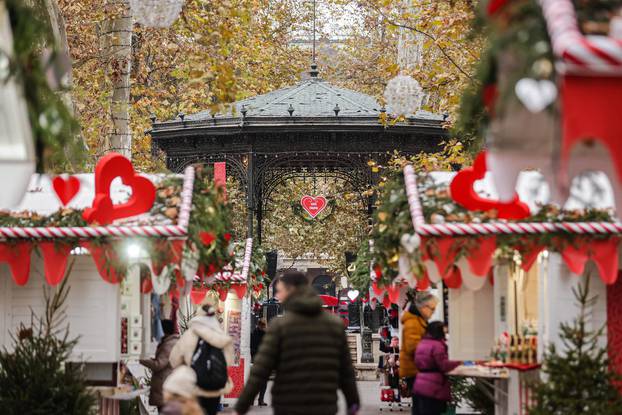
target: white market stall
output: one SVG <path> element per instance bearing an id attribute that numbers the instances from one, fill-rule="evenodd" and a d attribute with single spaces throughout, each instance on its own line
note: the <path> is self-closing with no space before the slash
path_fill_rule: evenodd
<path id="1" fill-rule="evenodd" d="M 11 347 L 11 335 L 21 323 L 30 323 L 31 310 L 40 315 L 44 307 L 44 286 L 54 287 L 67 277 L 70 292 L 65 305 L 70 337 L 80 337 L 71 359 L 85 363 L 87 377 L 92 385 L 112 388 L 104 393 L 111 393 L 121 383 L 122 367 L 126 364 L 134 373 L 138 359 L 152 354 L 155 346 L 151 320 L 158 316 L 150 293 L 163 300 L 159 308 L 179 305 L 180 311 L 170 313 L 181 324 L 192 312 L 191 298 L 197 298 L 197 291 L 217 290 L 222 300 L 225 329 L 234 337 L 236 344 L 236 366 L 230 369 L 238 390 L 242 387 L 248 370 L 250 334 L 250 296 L 261 290 L 261 274 L 251 239 L 242 244 L 233 243 L 221 190 L 202 168 L 188 167 L 183 175 L 141 175 L 136 173 L 127 159 L 115 154 L 102 158 L 93 174 L 79 174 L 68 177 L 33 176 L 27 193 L 19 206 L 0 215 L 0 346 Z"/>
<path id="2" fill-rule="evenodd" d="M 408 281 L 412 286 L 442 283 L 449 288 L 449 349 L 451 359 L 482 361 L 504 354 L 505 363 L 494 370 L 482 367 L 465 369 L 465 374 L 496 379 L 497 414 L 524 414 L 529 403 L 527 381 L 535 376 L 544 347 L 553 342 L 563 350 L 558 331 L 559 323 L 576 318 L 577 310 L 572 291 L 587 275 L 591 275 L 591 294 L 598 296 L 598 301 L 591 309 L 590 323 L 594 329 L 606 324 L 608 334 L 601 339 L 603 345 L 608 344 L 612 357 L 619 349 L 621 315 L 614 299 L 622 284 L 618 279 L 619 265 L 619 237 L 622 227 L 612 216 L 613 194 L 605 174 L 595 173 L 575 179 L 571 197 L 562 210 L 548 217 L 546 212 L 549 195 L 538 172 L 524 172 L 520 174 L 516 190 L 518 197 L 510 203 L 524 203 L 528 212 L 519 220 L 497 218 L 503 210 L 517 207 L 499 207 L 492 216 L 471 215 L 457 208 L 469 204 L 464 195 L 471 201 L 497 203 L 491 175 L 485 170 L 485 156 L 480 156 L 472 167 L 457 173 L 432 173 L 417 177 L 410 165 L 403 170 L 414 232 L 421 237 L 420 253 L 425 269 L 424 281 Z M 442 199 L 443 214 L 434 213 L 428 217 L 432 199 Z M 501 249 L 512 249 L 510 257 L 495 254 Z M 589 221 L 591 212 L 599 218 L 609 218 Z M 543 235 L 555 235 L 546 243 Z M 514 236 L 513 240 L 502 240 L 503 236 Z"/>

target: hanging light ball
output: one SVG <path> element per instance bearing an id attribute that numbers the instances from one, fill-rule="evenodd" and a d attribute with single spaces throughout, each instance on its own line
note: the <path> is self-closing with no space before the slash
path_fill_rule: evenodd
<path id="1" fill-rule="evenodd" d="M 148 27 L 165 28 L 171 26 L 178 17 L 184 4 L 184 0 L 130 0 L 130 5 L 134 19 L 140 24 Z"/>
<path id="2" fill-rule="evenodd" d="M 399 75 L 389 81 L 385 89 L 384 96 L 388 107 L 388 111 L 394 115 L 405 115 L 414 114 L 420 109 L 424 95 L 423 90 L 417 80 L 407 75 Z"/>

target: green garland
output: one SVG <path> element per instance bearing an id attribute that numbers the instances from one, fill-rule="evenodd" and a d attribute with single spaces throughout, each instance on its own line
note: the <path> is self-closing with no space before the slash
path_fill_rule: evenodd
<path id="1" fill-rule="evenodd" d="M 46 79 L 45 64 L 42 59 L 42 47 L 52 48 L 52 59 L 58 53 L 44 0 L 25 1 L 21 0 L 5 0 L 10 19 L 13 35 L 13 56 L 10 60 L 10 75 L 23 85 L 24 96 L 26 101 L 35 144 L 38 171 L 52 170 L 57 171 L 74 171 L 84 160 L 86 149 L 79 136 L 79 126 L 60 96 L 50 88 Z M 0 78 L 0 82 L 6 81 Z"/>
<path id="2" fill-rule="evenodd" d="M 348 270 L 349 276 L 348 280 L 353 288 L 360 291 L 363 295 L 368 292 L 371 282 L 370 269 L 372 258 L 370 247 L 370 242 L 367 240 L 363 240 L 357 252 L 356 260 L 353 263 Z"/>

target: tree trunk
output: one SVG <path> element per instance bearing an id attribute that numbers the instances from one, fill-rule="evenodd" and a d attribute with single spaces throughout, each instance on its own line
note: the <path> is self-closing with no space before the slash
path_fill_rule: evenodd
<path id="1" fill-rule="evenodd" d="M 117 152 L 131 159 L 131 133 L 129 120 L 131 54 L 132 28 L 132 20 L 128 0 L 107 0 L 107 6 L 112 13 L 111 18 L 103 23 L 103 34 L 104 41 L 103 56 L 107 57 L 107 69 L 108 75 L 112 82 L 112 90 L 110 112 L 113 128 L 108 138 L 106 150 Z"/>

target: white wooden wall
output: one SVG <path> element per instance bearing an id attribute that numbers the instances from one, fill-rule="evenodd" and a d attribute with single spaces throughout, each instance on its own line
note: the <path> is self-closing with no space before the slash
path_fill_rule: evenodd
<path id="1" fill-rule="evenodd" d="M 92 363 L 99 362 L 117 362 L 119 358 L 120 341 L 119 296 L 119 286 L 107 283 L 100 277 L 93 263 L 90 255 L 72 256 L 75 261 L 72 272 L 69 276 L 71 290 L 65 304 L 71 337 L 80 336 L 79 342 L 74 351 L 74 357 L 78 360 L 86 360 Z M 30 278 L 27 284 L 21 287 L 15 284 L 5 263 L 0 264 L 0 346 L 10 346 L 12 342 L 9 333 L 14 332 L 21 322 L 30 323 L 31 309 L 40 316 L 44 307 L 43 287 L 46 283 L 43 276 L 43 264 L 41 259 L 35 252 L 32 257 Z"/>
<path id="2" fill-rule="evenodd" d="M 489 357 L 493 344 L 495 325 L 495 317 L 493 287 L 487 283 L 483 288 L 477 291 L 472 291 L 466 288 L 454 289 L 449 289 L 449 354 L 451 359 L 462 360 L 474 360 L 485 359 Z"/>
<path id="3" fill-rule="evenodd" d="M 554 343 L 559 351 L 564 349 L 559 336 L 559 325 L 563 322 L 570 322 L 578 315 L 578 309 L 572 290 L 580 283 L 585 283 L 585 276 L 578 276 L 569 272 L 560 255 L 549 251 L 548 258 L 541 267 L 541 273 L 547 278 L 540 278 L 539 297 L 539 325 L 538 329 L 540 334 L 539 355 L 541 356 L 544 347 L 548 344 Z M 590 296 L 598 296 L 598 301 L 591 310 L 588 322 L 588 329 L 598 329 L 607 323 L 607 303 L 606 286 L 600 278 L 593 264 L 587 263 L 585 274 L 591 274 L 590 285 Z M 603 347 L 607 346 L 606 330 L 600 341 Z"/>

